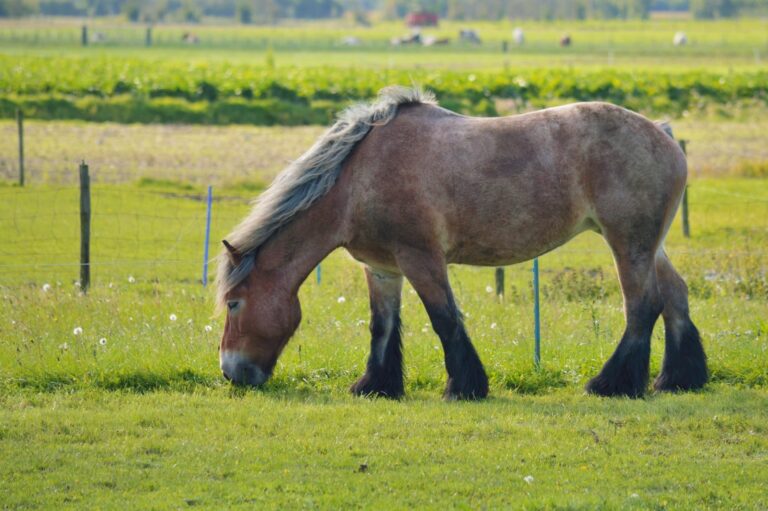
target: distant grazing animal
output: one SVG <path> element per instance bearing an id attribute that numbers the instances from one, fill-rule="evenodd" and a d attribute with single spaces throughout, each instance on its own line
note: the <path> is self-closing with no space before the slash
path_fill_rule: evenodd
<path id="1" fill-rule="evenodd" d="M 571 46 L 572 42 L 571 36 L 566 34 L 562 36 L 559 42 L 560 46 L 563 47 L 567 47 Z"/>
<path id="2" fill-rule="evenodd" d="M 297 290 L 320 261 L 339 246 L 364 264 L 371 304 L 371 349 L 365 374 L 350 388 L 354 394 L 399 397 L 404 393 L 400 309 L 403 280 L 407 278 L 419 296 L 442 343 L 448 377 L 444 396 L 449 399 L 477 399 L 487 396 L 489 380 L 467 333 L 449 282 L 447 265 L 452 263 L 497 266 L 522 262 L 549 252 L 587 229 L 602 234 L 613 253 L 624 299 L 626 327 L 620 343 L 599 374 L 586 385 L 589 392 L 606 396 L 642 396 L 648 383 L 651 332 L 660 313 L 667 333 L 664 360 L 654 388 L 669 391 L 701 388 L 707 380 L 706 358 L 697 330 L 689 316 L 686 284 L 674 269 L 662 245 L 682 197 L 687 175 L 686 157 L 670 135 L 671 130 L 623 108 L 605 103 L 579 103 L 510 117 L 494 118 L 466 117 L 438 107 L 430 95 L 408 88 L 383 89 L 377 103 L 352 107 L 300 158 L 288 166 L 258 199 L 252 211 L 228 237 L 218 262 L 217 303 L 228 311 L 220 347 L 220 365 L 225 377 L 238 384 L 261 385 L 271 376 L 278 357 L 302 320 Z"/>
<path id="3" fill-rule="evenodd" d="M 418 32 L 413 32 L 412 34 L 405 36 L 400 37 L 396 37 L 391 40 L 391 44 L 394 46 L 414 44 L 422 44 L 422 35 Z"/>
<path id="4" fill-rule="evenodd" d="M 429 46 L 446 45 L 450 43 L 450 38 L 438 38 L 434 36 L 425 36 L 422 41 L 423 46 Z"/>
<path id="5" fill-rule="evenodd" d="M 182 40 L 184 43 L 191 44 L 199 44 L 200 41 L 197 35 L 193 33 L 189 32 L 185 32 L 182 36 Z"/>
<path id="6" fill-rule="evenodd" d="M 686 45 L 688 41 L 687 36 L 684 32 L 676 32 L 673 38 L 673 42 L 674 46 L 684 46 Z"/>
<path id="7" fill-rule="evenodd" d="M 472 29 L 460 29 L 459 36 L 460 40 L 468 42 L 474 44 L 481 44 L 481 39 L 478 34 L 476 30 Z"/>
<path id="8" fill-rule="evenodd" d="M 519 46 L 523 45 L 525 41 L 525 37 L 524 32 L 520 27 L 516 27 L 513 31 L 512 36 L 513 36 L 513 40 L 515 44 Z"/>

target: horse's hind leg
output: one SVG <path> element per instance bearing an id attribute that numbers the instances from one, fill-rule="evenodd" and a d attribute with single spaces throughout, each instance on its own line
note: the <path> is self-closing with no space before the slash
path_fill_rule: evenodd
<path id="1" fill-rule="evenodd" d="M 617 248 L 609 237 L 609 242 L 613 249 L 624 298 L 626 328 L 618 347 L 604 366 L 599 375 L 590 380 L 586 387 L 588 392 L 605 396 L 613 396 L 624 395 L 632 397 L 643 396 L 648 380 L 650 349 L 650 340 L 654 325 L 662 309 L 662 304 L 657 283 L 653 247 L 643 248 L 626 244 Z"/>
<path id="2" fill-rule="evenodd" d="M 659 250 L 656 257 L 656 268 L 660 291 L 664 304 L 662 314 L 665 325 L 665 354 L 661 372 L 654 382 L 654 388 L 658 391 L 688 390 L 701 388 L 708 379 L 706 358 L 697 329 L 691 320 L 689 315 L 687 286 L 674 268 L 663 250 Z"/>
<path id="3" fill-rule="evenodd" d="M 402 275 L 375 271 L 366 266 L 365 271 L 369 289 L 371 316 L 370 328 L 371 336 L 371 349 L 365 374 L 350 388 L 351 392 L 358 395 L 377 395 L 392 398 L 400 398 L 404 393 L 400 309 L 401 294 L 403 279 Z"/>
<path id="4" fill-rule="evenodd" d="M 438 254 L 413 251 L 397 255 L 397 262 L 404 274 L 408 278 L 424 304 L 435 331 L 440 338 L 444 351 L 445 362 L 448 378 L 444 395 L 445 399 L 480 399 L 486 397 L 488 392 L 488 380 L 481 362 L 468 336 L 463 324 L 462 315 L 456 303 L 448 280 L 446 264 L 442 256 Z"/>

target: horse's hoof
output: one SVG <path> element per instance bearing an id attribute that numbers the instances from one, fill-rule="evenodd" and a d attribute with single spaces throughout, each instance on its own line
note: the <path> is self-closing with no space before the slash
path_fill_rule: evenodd
<path id="1" fill-rule="evenodd" d="M 460 381 L 456 378 L 449 378 L 443 396 L 446 401 L 465 400 L 478 400 L 486 398 L 488 394 L 488 384 L 486 375 L 482 372 L 481 376 L 477 376 L 472 379 L 465 378 L 464 381 Z"/>
<path id="2" fill-rule="evenodd" d="M 611 381 L 600 375 L 590 379 L 585 388 L 587 393 L 606 397 L 615 397 L 624 396 L 632 398 L 638 398 L 642 397 L 645 391 L 645 384 L 634 384 L 628 381 L 620 382 Z"/>
<path id="3" fill-rule="evenodd" d="M 675 392 L 697 390 L 702 388 L 708 380 L 708 374 L 705 366 L 704 368 L 697 368 L 691 371 L 664 371 L 658 375 L 653 384 L 654 390 L 658 392 Z"/>
<path id="4" fill-rule="evenodd" d="M 388 382 L 377 379 L 366 373 L 354 384 L 350 388 L 351 393 L 358 396 L 369 397 L 382 397 L 392 399 L 399 399 L 404 395 L 404 391 L 402 383 L 392 382 Z"/>

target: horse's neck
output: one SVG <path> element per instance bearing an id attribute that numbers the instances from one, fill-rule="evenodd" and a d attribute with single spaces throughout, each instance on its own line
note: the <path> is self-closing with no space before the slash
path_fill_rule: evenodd
<path id="1" fill-rule="evenodd" d="M 276 284 L 292 293 L 297 292 L 300 286 L 314 268 L 333 250 L 342 244 L 341 223 L 341 206 L 335 198 L 326 196 L 305 211 L 299 214 L 286 225 L 281 228 L 261 249 L 256 262 L 256 270 L 269 273 L 276 278 Z"/>

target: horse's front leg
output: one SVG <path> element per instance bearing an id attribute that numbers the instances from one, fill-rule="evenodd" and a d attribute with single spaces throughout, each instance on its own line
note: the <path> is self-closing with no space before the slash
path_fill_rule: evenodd
<path id="1" fill-rule="evenodd" d="M 401 254 L 397 258 L 398 264 L 417 292 L 425 306 L 435 331 L 440 338 L 444 351 L 445 363 L 448 377 L 444 398 L 451 400 L 456 399 L 482 399 L 488 395 L 488 380 L 482 364 L 470 340 L 463 324 L 462 315 L 455 301 L 448 279 L 445 261 L 440 253 L 425 253 L 415 251 Z"/>
<path id="2" fill-rule="evenodd" d="M 403 279 L 402 275 L 382 272 L 366 267 L 365 271 L 369 289 L 371 316 L 370 328 L 371 336 L 371 349 L 365 374 L 350 388 L 353 393 L 359 395 L 377 395 L 396 399 L 404 394 L 400 309 L 400 302 Z"/>

